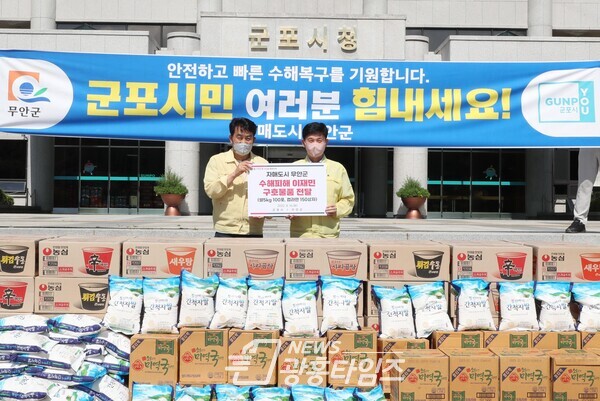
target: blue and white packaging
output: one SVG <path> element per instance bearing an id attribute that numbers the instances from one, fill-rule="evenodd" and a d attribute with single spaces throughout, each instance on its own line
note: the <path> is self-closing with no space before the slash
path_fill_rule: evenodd
<path id="1" fill-rule="evenodd" d="M 307 385 L 302 385 L 298 384 L 291 387 L 291 393 L 293 401 L 325 401 L 325 388 Z"/>
<path id="2" fill-rule="evenodd" d="M 24 331 L 36 333 L 46 333 L 48 330 L 47 324 L 48 318 L 39 315 L 31 314 L 27 314 L 25 315 L 14 315 L 2 318 L 0 318 L 0 331 Z"/>
<path id="3" fill-rule="evenodd" d="M 282 294 L 284 283 L 283 278 L 268 280 L 260 280 L 250 277 L 248 280 L 248 307 L 244 329 L 249 330 L 257 329 L 262 330 L 283 330 L 282 301 Z"/>
<path id="4" fill-rule="evenodd" d="M 212 393 L 212 388 L 210 385 L 202 386 L 182 386 L 178 384 L 176 387 L 175 397 L 174 401 L 211 401 Z"/>
<path id="5" fill-rule="evenodd" d="M 0 400 L 7 401 L 37 400 L 41 401 L 46 399 L 50 387 L 54 385 L 53 381 L 26 375 L 21 375 L 23 376 L 12 377 L 0 380 Z"/>
<path id="6" fill-rule="evenodd" d="M 283 289 L 282 308 L 284 320 L 284 336 L 297 337 L 319 337 L 317 302 L 318 285 L 317 281 L 306 281 L 298 282 L 286 281 Z"/>
<path id="7" fill-rule="evenodd" d="M 158 278 L 144 278 L 143 283 L 144 315 L 141 330 L 142 333 L 170 333 L 174 334 L 178 333 L 177 327 L 179 296 L 180 298 L 180 276 L 160 279 Z"/>
<path id="8" fill-rule="evenodd" d="M 354 401 L 355 399 L 354 394 L 356 389 L 352 387 L 347 388 L 335 389 L 328 387 L 325 390 L 325 399 L 328 401 Z"/>
<path id="9" fill-rule="evenodd" d="M 579 305 L 580 309 L 577 330 L 584 331 L 596 332 L 600 331 L 600 282 L 588 283 L 574 283 L 572 289 L 574 299 Z"/>
<path id="10" fill-rule="evenodd" d="M 139 334 L 143 301 L 143 279 L 139 278 L 125 278 L 112 275 L 109 278 L 109 292 L 110 296 L 107 311 L 102 323 L 110 329 L 127 335 Z"/>
<path id="11" fill-rule="evenodd" d="M 445 293 L 443 282 L 433 282 L 424 284 L 406 286 L 414 306 L 415 316 L 415 323 L 418 338 L 424 338 L 428 337 L 435 331 L 453 331 L 454 329 L 448 313 L 448 305 Z"/>
<path id="12" fill-rule="evenodd" d="M 248 306 L 248 293 L 247 278 L 230 278 L 228 279 L 219 277 L 219 285 L 215 301 L 215 313 L 209 327 L 212 329 L 229 328 L 243 328 L 245 324 Z"/>
<path id="13" fill-rule="evenodd" d="M 406 287 L 396 288 L 373 285 L 371 290 L 376 297 L 379 308 L 380 326 L 380 338 L 415 338 L 415 328 L 411 300 Z"/>
<path id="14" fill-rule="evenodd" d="M 172 401 L 173 394 L 173 390 L 172 386 L 168 385 L 146 384 L 134 383 L 132 389 L 132 401 Z"/>
<path id="15" fill-rule="evenodd" d="M 575 321 L 570 311 L 571 291 L 571 282 L 538 282 L 535 287 L 534 297 L 540 302 L 539 322 L 540 330 L 547 331 L 571 331 L 575 330 Z"/>
<path id="16" fill-rule="evenodd" d="M 286 388 L 278 387 L 254 387 L 251 389 L 252 397 L 253 401 L 290 401 L 290 390 Z"/>
<path id="17" fill-rule="evenodd" d="M 481 279 L 464 278 L 452 281 L 452 286 L 458 293 L 457 305 L 458 325 L 458 331 L 477 330 L 496 330 L 489 302 L 489 283 Z"/>
<path id="18" fill-rule="evenodd" d="M 520 283 L 512 282 L 502 282 L 498 283 L 500 302 L 500 313 L 501 319 L 499 329 L 500 331 L 511 330 L 518 331 L 539 330 L 539 327 L 536 310 L 534 294 L 534 281 Z"/>
<path id="19" fill-rule="evenodd" d="M 179 317 L 178 327 L 192 327 L 207 328 L 213 318 L 215 311 L 214 299 L 219 285 L 219 278 L 215 275 L 204 279 L 200 278 L 185 270 L 181 270 L 181 290 L 182 296 Z"/>
<path id="20" fill-rule="evenodd" d="M 346 278 L 334 276 L 320 276 L 322 284 L 323 316 L 321 327 L 321 333 L 324 334 L 330 329 L 337 329 L 358 330 L 359 326 L 357 318 L 357 312 L 358 292 L 361 282 L 360 280 L 353 278 Z"/>
<path id="21" fill-rule="evenodd" d="M 386 399 L 381 384 L 368 391 L 359 391 L 357 390 L 355 394 L 359 401 L 385 401 Z"/>
<path id="22" fill-rule="evenodd" d="M 64 314 L 52 318 L 48 320 L 49 331 L 55 333 L 77 338 L 85 336 L 92 336 L 98 334 L 103 328 L 101 319 L 94 316 L 79 314 Z"/>
<path id="23" fill-rule="evenodd" d="M 239 387 L 234 385 L 228 384 L 217 384 L 215 387 L 215 392 L 217 397 L 217 401 L 250 401 L 250 392 L 251 388 L 248 386 L 243 386 Z"/>

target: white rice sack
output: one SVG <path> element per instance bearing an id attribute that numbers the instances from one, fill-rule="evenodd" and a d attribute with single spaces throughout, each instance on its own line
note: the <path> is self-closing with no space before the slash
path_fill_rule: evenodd
<path id="1" fill-rule="evenodd" d="M 445 294 L 443 282 L 433 282 L 425 284 L 406 286 L 411 298 L 415 312 L 415 322 L 417 334 L 417 338 L 424 338 L 429 337 L 435 330 L 446 331 L 453 331 L 454 329 L 448 313 L 448 306 Z"/>
<path id="2" fill-rule="evenodd" d="M 80 390 L 66 388 L 60 385 L 56 384 L 51 386 L 48 390 L 48 397 L 49 401 L 94 401 L 94 397 L 87 393 Z"/>
<path id="3" fill-rule="evenodd" d="M 16 359 L 17 362 L 25 363 L 32 366 L 39 366 L 70 371 L 77 371 L 81 366 L 85 358 L 85 347 L 83 346 L 60 344 L 56 344 L 49 352 L 47 357 L 31 356 L 24 354 L 18 355 Z"/>
<path id="4" fill-rule="evenodd" d="M 595 282 L 591 283 L 574 283 L 572 289 L 574 300 L 580 305 L 580 312 L 577 329 L 579 331 L 586 331 L 595 332 L 600 331 L 600 282 Z"/>
<path id="5" fill-rule="evenodd" d="M 521 283 L 507 282 L 499 282 L 500 310 L 501 319 L 499 329 L 500 331 L 509 330 L 539 330 L 534 297 L 534 281 Z"/>
<path id="6" fill-rule="evenodd" d="M 143 279 L 139 278 L 125 278 L 112 275 L 109 278 L 109 292 L 110 294 L 108 307 L 103 322 L 105 326 L 114 331 L 129 335 L 137 334 L 140 330 L 140 325 L 143 300 Z"/>
<path id="7" fill-rule="evenodd" d="M 84 337 L 81 339 L 90 344 L 102 346 L 109 353 L 119 358 L 128 360 L 131 352 L 131 346 L 130 339 L 126 336 L 122 334 L 109 331 L 104 331 L 93 337 Z"/>
<path id="8" fill-rule="evenodd" d="M 205 279 L 200 278 L 185 270 L 181 270 L 181 278 L 182 296 L 178 327 L 194 327 L 207 328 L 209 325 L 215 313 L 214 298 L 219 285 L 219 280 L 218 276 L 214 275 Z"/>
<path id="9" fill-rule="evenodd" d="M 37 333 L 32 333 L 21 331 L 17 331 L 13 332 L 0 332 L 0 352 L 17 353 L 35 354 L 37 353 L 46 354 L 58 343 L 45 336 Z"/>
<path id="10" fill-rule="evenodd" d="M 81 337 L 74 337 L 60 333 L 50 332 L 46 334 L 48 335 L 48 337 L 53 340 L 60 344 L 73 345 L 77 345 L 82 344 L 84 343 Z"/>
<path id="11" fill-rule="evenodd" d="M 122 359 L 115 356 L 111 354 L 101 355 L 86 357 L 86 361 L 94 363 L 106 369 L 108 374 L 127 375 L 129 374 L 129 369 L 130 365 L 129 360 Z"/>
<path id="12" fill-rule="evenodd" d="M 282 308 L 283 316 L 285 320 L 284 330 L 284 336 L 297 337 L 318 337 L 319 333 L 317 307 L 317 297 L 318 285 L 317 281 L 297 282 L 286 281 L 283 289 Z"/>
<path id="13" fill-rule="evenodd" d="M 262 330 L 283 330 L 282 306 L 281 301 L 284 282 L 283 278 L 271 280 L 260 280 L 248 278 L 248 307 L 244 329 L 249 330 L 257 329 Z"/>
<path id="14" fill-rule="evenodd" d="M 379 308 L 380 326 L 380 338 L 415 338 L 415 330 L 411 300 L 406 287 L 395 288 L 379 286 L 373 285 L 372 290 L 377 300 Z"/>
<path id="15" fill-rule="evenodd" d="M 132 391 L 132 401 L 172 401 L 173 390 L 172 386 L 168 385 L 146 384 L 134 383 Z"/>
<path id="16" fill-rule="evenodd" d="M 53 385 L 52 381 L 25 375 L 0 380 L 0 400 L 5 401 L 38 400 L 43 400 L 47 397 L 48 389 Z"/>
<path id="17" fill-rule="evenodd" d="M 44 369 L 40 367 L 30 367 L 28 364 L 19 362 L 2 362 L 0 365 L 0 379 L 4 379 L 10 377 L 23 375 L 27 372 L 32 371 L 40 371 Z"/>
<path id="18" fill-rule="evenodd" d="M 537 282 L 535 289 L 534 296 L 540 303 L 539 324 L 540 330 L 549 331 L 571 331 L 575 330 L 575 322 L 570 311 L 571 291 L 570 293 L 571 282 Z"/>
<path id="19" fill-rule="evenodd" d="M 231 384 L 217 384 L 215 387 L 215 391 L 218 401 L 250 401 L 250 386 L 243 386 L 239 387 Z"/>
<path id="20" fill-rule="evenodd" d="M 105 368 L 90 362 L 84 361 L 78 370 L 73 373 L 60 369 L 49 368 L 39 372 L 29 372 L 29 374 L 35 377 L 51 380 L 54 382 L 62 384 L 66 386 L 72 386 L 80 384 L 90 385 L 98 379 L 106 375 L 107 372 Z"/>
<path id="21" fill-rule="evenodd" d="M 29 314 L 24 315 L 16 315 L 5 317 L 0 319 L 0 331 L 24 331 L 38 333 L 46 333 L 48 330 L 47 324 L 48 318 L 39 315 Z"/>
<path id="22" fill-rule="evenodd" d="M 489 283 L 481 279 L 461 279 L 452 281 L 452 285 L 458 293 L 458 331 L 475 330 L 496 330 L 489 302 Z"/>
<path id="23" fill-rule="evenodd" d="M 245 324 L 248 305 L 248 287 L 246 278 L 231 278 L 229 279 L 219 278 L 219 286 L 217 292 L 215 303 L 215 314 L 210 324 L 210 329 L 229 328 L 243 328 Z"/>
<path id="24" fill-rule="evenodd" d="M 323 334 L 330 329 L 337 329 L 358 330 L 359 328 L 357 317 L 356 307 L 358 299 L 358 291 L 361 281 L 354 278 L 347 278 L 332 276 L 321 276 L 322 288 L 323 312 L 323 318 L 321 326 L 321 333 Z"/>
<path id="25" fill-rule="evenodd" d="M 359 401 L 386 401 L 381 383 L 379 385 L 370 390 L 362 391 L 361 392 L 358 388 L 356 392 L 356 396 Z"/>
<path id="26" fill-rule="evenodd" d="M 251 392 L 252 394 L 252 399 L 255 401 L 290 401 L 290 390 L 286 388 L 278 387 L 259 387 L 257 386 L 252 388 Z"/>
<path id="27" fill-rule="evenodd" d="M 94 396 L 96 400 L 105 401 L 130 401 L 130 393 L 128 388 L 110 376 L 106 375 L 92 383 L 90 386 L 84 385 L 79 385 L 71 387 L 72 388 L 82 391 Z"/>
<path id="28" fill-rule="evenodd" d="M 103 328 L 101 324 L 101 319 L 94 316 L 79 314 L 65 314 L 54 317 L 48 320 L 49 331 L 60 334 L 77 338 L 80 337 L 94 335 L 98 334 Z"/>
<path id="29" fill-rule="evenodd" d="M 148 333 L 178 333 L 177 327 L 178 309 L 180 289 L 180 276 L 161 279 L 154 279 L 144 278 L 143 283 L 144 314 L 141 332 L 145 334 Z"/>
<path id="30" fill-rule="evenodd" d="M 182 386 L 178 384 L 176 387 L 175 401 L 211 401 L 212 393 L 212 388 L 210 385 L 202 386 Z"/>

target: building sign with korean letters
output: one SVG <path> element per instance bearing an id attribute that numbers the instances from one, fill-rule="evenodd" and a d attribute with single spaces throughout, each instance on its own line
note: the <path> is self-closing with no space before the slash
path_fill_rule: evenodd
<path id="1" fill-rule="evenodd" d="M 67 53 L 13 50 L 0 52 L 0 131 L 9 133 L 111 138 L 227 142 L 228 122 L 236 116 L 249 117 L 258 124 L 257 143 L 298 145 L 302 126 L 310 121 L 322 121 L 329 127 L 330 145 L 359 146 L 482 147 L 600 147 L 600 62 L 485 63 L 377 61 L 259 58 L 230 58 L 185 56 Z M 349 28 L 333 33 L 318 28 L 309 42 L 313 46 L 325 46 L 325 36 L 335 34 L 337 43 L 351 51 L 356 42 L 355 33 Z M 279 26 L 277 46 L 309 46 L 295 36 L 295 26 Z M 261 46 L 265 41 L 260 27 L 251 27 L 250 46 Z"/>
<path id="2" fill-rule="evenodd" d="M 255 217 L 268 216 L 315 216 L 324 215 L 327 204 L 327 177 L 325 164 L 319 163 L 298 164 L 292 163 L 273 163 L 262 165 L 254 165 L 248 176 L 248 214 Z"/>

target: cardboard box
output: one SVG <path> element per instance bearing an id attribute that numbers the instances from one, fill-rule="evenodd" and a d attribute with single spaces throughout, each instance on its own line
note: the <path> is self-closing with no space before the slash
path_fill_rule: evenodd
<path id="1" fill-rule="evenodd" d="M 313 386 L 324 387 L 327 385 L 327 342 L 326 338 L 301 338 L 281 337 L 278 361 L 277 383 L 279 387 L 290 387 L 297 384 L 308 384 Z"/>
<path id="2" fill-rule="evenodd" d="M 473 349 L 469 350 L 447 350 L 443 351 L 449 356 L 449 400 L 467 400 L 482 401 L 499 400 L 499 360 L 498 356 L 487 350 L 483 349 L 478 350 Z"/>
<path id="3" fill-rule="evenodd" d="M 515 331 L 484 331 L 484 347 L 492 350 L 502 348 L 509 348 L 526 349 L 531 347 L 531 332 Z"/>
<path id="4" fill-rule="evenodd" d="M 429 281 L 450 281 L 450 246 L 438 242 L 428 241 L 378 241 L 374 240 L 369 242 L 369 280 Z"/>
<path id="5" fill-rule="evenodd" d="M 108 281 L 108 277 L 82 277 L 78 278 L 52 277 L 47 277 L 40 276 L 35 277 L 34 294 L 34 312 L 39 313 L 100 313 L 105 312 L 108 305 L 109 294 Z"/>
<path id="6" fill-rule="evenodd" d="M 535 276 L 535 281 L 558 281 L 581 282 L 600 281 L 600 246 L 596 245 L 560 242 L 556 243 L 527 243 L 533 250 L 533 256 Z"/>
<path id="7" fill-rule="evenodd" d="M 407 285 L 419 285 L 428 284 L 428 282 L 409 282 L 387 281 L 368 281 L 367 284 L 367 292 L 365 293 L 366 301 L 365 308 L 366 316 L 378 316 L 379 314 L 376 298 L 373 293 L 372 288 L 374 285 L 376 286 L 396 288 L 401 288 Z M 448 282 L 444 282 L 446 301 L 448 301 L 449 297 L 449 288 L 450 286 Z"/>
<path id="8" fill-rule="evenodd" d="M 448 358 L 445 354 L 438 350 L 424 349 L 426 350 L 403 350 L 395 352 L 396 364 L 397 368 L 390 371 L 391 375 L 391 386 L 390 399 L 393 401 L 403 401 L 408 400 L 415 401 L 448 400 L 449 372 L 449 367 Z"/>
<path id="9" fill-rule="evenodd" d="M 383 339 L 379 338 L 377 342 L 378 357 L 381 361 L 380 366 L 377 373 L 384 392 L 385 393 L 390 393 L 391 389 L 391 379 L 390 372 L 394 367 L 396 354 L 395 351 L 417 349 L 429 349 L 429 341 L 426 339 Z"/>
<path id="10" fill-rule="evenodd" d="M 377 359 L 377 332 L 370 330 L 353 331 L 341 330 L 330 330 L 327 332 L 328 346 L 328 357 L 329 371 L 328 382 L 330 386 L 351 387 L 374 387 L 377 383 L 376 377 Z"/>
<path id="11" fill-rule="evenodd" d="M 42 238 L 38 237 L 20 236 L 3 236 L 0 240 L 0 275 L 5 276 L 11 276 L 15 277 L 20 276 L 32 277 L 36 275 L 37 249 L 37 245 Z"/>
<path id="12" fill-rule="evenodd" d="M 131 339 L 130 369 L 129 382 L 129 388 L 132 389 L 133 383 L 152 384 L 163 384 L 170 385 L 174 388 L 178 379 L 178 335 L 174 334 L 136 334 Z"/>
<path id="13" fill-rule="evenodd" d="M 203 239 L 152 238 L 134 238 L 123 242 L 122 271 L 123 277 L 140 277 L 163 278 L 180 275 L 182 269 L 186 270 L 199 277 L 203 277 Z"/>
<path id="14" fill-rule="evenodd" d="M 456 349 L 462 349 L 483 348 L 484 335 L 482 331 L 455 332 L 449 331 L 435 331 L 431 337 L 432 345 L 431 343 L 432 348 L 441 350 Z"/>
<path id="15" fill-rule="evenodd" d="M 487 241 L 469 242 L 450 242 L 452 261 L 451 268 L 452 280 L 464 278 L 480 278 L 490 282 L 507 281 L 516 281 L 520 282 L 531 281 L 533 277 L 532 250 L 529 246 L 507 242 L 491 242 Z"/>
<path id="16" fill-rule="evenodd" d="M 311 239 L 291 238 L 286 241 L 285 247 L 286 279 L 300 281 L 317 279 L 322 275 L 327 275 L 356 278 L 362 280 L 367 280 L 368 249 L 366 244 L 358 240 L 340 239 Z"/>
<path id="17" fill-rule="evenodd" d="M 34 297 L 35 291 L 34 278 L 30 277 L 16 276 L 18 277 L 6 276 L 0 276 L 0 312 L 13 314 L 18 313 L 32 313 L 34 310 Z"/>
<path id="18" fill-rule="evenodd" d="M 531 333 L 532 339 L 532 343 L 531 347 L 534 348 L 544 350 L 569 349 L 581 349 L 581 333 L 575 331 L 561 332 L 545 332 L 535 331 Z"/>
<path id="19" fill-rule="evenodd" d="M 580 332 L 581 338 L 581 349 L 600 349 L 600 332 Z"/>
<path id="20" fill-rule="evenodd" d="M 196 385 L 215 384 L 222 384 L 227 382 L 227 373 L 226 373 L 228 349 L 229 329 L 209 329 L 181 328 L 179 338 L 179 383 L 184 384 Z"/>
<path id="21" fill-rule="evenodd" d="M 229 331 L 228 370 L 228 383 L 240 386 L 255 385 L 275 385 L 277 382 L 277 352 L 279 340 L 279 330 L 266 331 L 260 330 L 248 330 L 232 329 Z"/>
<path id="22" fill-rule="evenodd" d="M 285 245 L 282 239 L 271 239 L 251 238 L 241 241 L 236 238 L 210 238 L 204 244 L 204 278 L 217 274 L 224 278 L 245 277 L 249 275 L 255 278 L 274 279 L 285 276 Z"/>
<path id="23" fill-rule="evenodd" d="M 600 383 L 597 381 L 600 376 L 600 359 L 597 354 L 583 350 L 563 350 L 548 351 L 551 358 L 551 373 L 553 392 L 552 400 L 559 401 L 596 400 L 600 397 Z"/>
<path id="24" fill-rule="evenodd" d="M 60 237 L 39 241 L 39 272 L 40 276 L 57 277 L 96 277 L 101 276 L 105 278 L 109 275 L 120 275 L 121 243 L 126 239 L 98 237 Z"/>
<path id="25" fill-rule="evenodd" d="M 500 366 L 500 400 L 552 401 L 550 373 L 550 357 L 545 353 L 539 350 L 529 349 L 499 349 L 493 351 L 499 356 Z"/>
<path id="26" fill-rule="evenodd" d="M 492 317 L 496 318 L 500 316 L 500 299 L 499 294 L 498 283 L 492 282 L 494 283 L 490 283 L 488 300 Z M 456 317 L 458 310 L 458 295 L 455 289 L 450 285 L 449 296 L 449 313 L 450 317 Z"/>

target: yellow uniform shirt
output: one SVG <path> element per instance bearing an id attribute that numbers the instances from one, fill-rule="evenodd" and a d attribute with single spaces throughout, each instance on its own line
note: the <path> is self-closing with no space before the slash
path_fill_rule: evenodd
<path id="1" fill-rule="evenodd" d="M 352 212 L 355 200 L 355 196 L 346 169 L 339 163 L 323 157 L 322 163 L 326 164 L 327 182 L 327 205 L 336 205 L 337 209 L 337 217 L 323 216 L 309 216 L 295 217 L 291 220 L 290 227 L 290 237 L 336 238 L 340 236 L 340 218 L 348 216 Z M 307 158 L 294 162 L 305 164 L 310 162 Z"/>
<path id="2" fill-rule="evenodd" d="M 204 188 L 208 197 L 212 199 L 214 228 L 218 232 L 229 234 L 248 235 L 262 235 L 264 219 L 252 218 L 248 217 L 247 176 L 246 172 L 235 178 L 231 186 L 227 186 L 227 176 L 234 172 L 238 163 L 231 150 L 212 156 L 207 165 L 204 178 Z M 266 164 L 269 162 L 263 158 L 251 153 L 250 160 L 256 164 Z"/>

